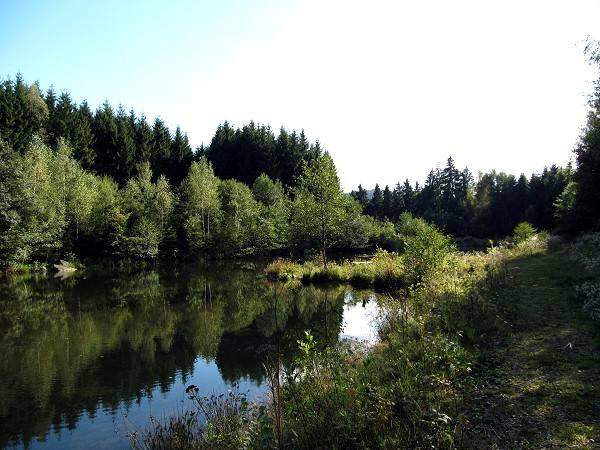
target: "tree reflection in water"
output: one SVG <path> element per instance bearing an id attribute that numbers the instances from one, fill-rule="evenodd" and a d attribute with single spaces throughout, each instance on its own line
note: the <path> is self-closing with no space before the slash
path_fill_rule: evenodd
<path id="1" fill-rule="evenodd" d="M 16 278 L 0 282 L 0 447 L 11 445 L 28 447 L 52 434 L 79 428 L 102 412 L 117 420 L 122 410 L 138 404 L 150 418 L 153 391 L 169 397 L 176 383 L 191 382 L 200 367 L 216 364 L 223 382 L 230 384 L 244 379 L 260 388 L 265 382 L 264 362 L 281 348 L 284 364 L 295 356 L 298 341 L 309 327 L 317 341 L 327 345 L 339 339 L 347 287 L 316 288 L 311 286 L 286 287 L 268 282 L 261 276 L 260 265 L 242 268 L 232 263 L 213 263 L 209 265 L 180 265 L 169 270 L 87 271 L 64 280 L 43 276 Z M 106 436 L 85 436 L 92 441 L 108 439 L 107 447 L 114 446 Z M 180 397 L 172 399 L 173 404 L 167 415 L 176 410 Z"/>

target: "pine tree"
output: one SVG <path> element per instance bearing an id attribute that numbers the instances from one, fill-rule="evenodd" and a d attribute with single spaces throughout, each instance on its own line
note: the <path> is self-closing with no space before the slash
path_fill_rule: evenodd
<path id="1" fill-rule="evenodd" d="M 95 139 L 92 147 L 95 153 L 96 157 L 94 164 L 94 168 L 97 173 L 114 176 L 118 162 L 118 129 L 116 119 L 113 111 L 108 101 L 105 101 L 103 105 L 97 109 L 92 126 Z"/>
<path id="2" fill-rule="evenodd" d="M 116 120 L 117 130 L 116 153 L 113 159 L 114 166 L 112 175 L 120 185 L 125 185 L 132 175 L 135 169 L 134 165 L 136 149 L 135 146 L 135 134 L 129 117 L 122 106 L 120 105 L 117 112 Z"/>
<path id="3" fill-rule="evenodd" d="M 0 137 L 18 153 L 23 154 L 28 146 L 31 138 L 39 125 L 31 107 L 29 89 L 25 84 L 21 76 L 17 75 L 15 82 L 8 80 L 4 81 L 0 86 Z"/>
<path id="4" fill-rule="evenodd" d="M 178 186 L 188 173 L 190 165 L 193 159 L 193 154 L 186 134 L 182 132 L 179 126 L 177 126 L 173 138 L 171 145 L 171 170 L 168 177 L 170 183 L 174 186 Z"/>
<path id="5" fill-rule="evenodd" d="M 151 162 L 152 166 L 152 170 L 156 176 L 163 175 L 168 176 L 171 170 L 171 136 L 168 128 L 158 116 L 154 122 L 152 131 L 153 135 L 152 140 L 152 157 Z"/>
<path id="6" fill-rule="evenodd" d="M 394 219 L 393 213 L 393 209 L 392 204 L 393 206 L 392 194 L 390 190 L 388 185 L 386 185 L 383 192 L 382 199 L 382 213 L 383 219 Z"/>
<path id="7" fill-rule="evenodd" d="M 455 167 L 453 159 L 450 156 L 447 161 L 447 165 L 441 173 L 439 178 L 440 200 L 440 207 L 442 212 L 446 213 L 451 212 L 455 212 L 458 202 L 460 183 L 460 173 Z"/>
<path id="8" fill-rule="evenodd" d="M 74 129 L 71 134 L 71 145 L 73 149 L 75 159 L 80 163 L 83 168 L 89 170 L 94 166 L 95 154 L 93 147 L 94 139 L 93 128 L 92 124 L 94 119 L 93 115 L 86 100 L 84 100 L 80 105 L 75 114 Z"/>
<path id="9" fill-rule="evenodd" d="M 595 84 L 593 93 L 589 101 L 590 109 L 587 119 L 587 123 L 582 132 L 575 150 L 577 169 L 575 176 L 576 188 L 576 213 L 572 215 L 577 218 L 577 227 L 582 230 L 595 229 L 600 229 L 600 125 L 600 78 Z M 600 67 L 600 43 L 588 44 L 586 50 L 590 63 Z"/>
<path id="10" fill-rule="evenodd" d="M 394 188 L 392 194 L 391 216 L 396 222 L 401 213 L 405 211 L 404 198 L 402 188 L 402 186 L 399 181 Z"/>
<path id="11" fill-rule="evenodd" d="M 350 195 L 361 205 L 362 210 L 364 210 L 368 208 L 369 202 L 368 194 L 366 190 L 363 188 L 361 184 L 359 184 L 358 189 L 357 191 L 352 191 Z"/>
<path id="12" fill-rule="evenodd" d="M 133 124 L 135 140 L 136 151 L 134 159 L 134 162 L 136 166 L 144 162 L 150 162 L 152 157 L 152 141 L 153 137 L 152 130 L 146 119 L 146 117 L 143 113 L 139 119 L 136 119 L 133 110 L 130 113 L 129 119 Z"/>
<path id="13" fill-rule="evenodd" d="M 52 147 L 56 146 L 60 138 L 66 139 L 70 146 L 72 143 L 72 137 L 74 134 L 76 127 L 76 105 L 72 100 L 69 94 L 65 91 L 63 91 L 56 102 L 54 107 L 49 115 L 48 124 L 47 128 L 49 141 Z"/>
<path id="14" fill-rule="evenodd" d="M 370 215 L 381 220 L 383 219 L 383 195 L 381 190 L 378 184 L 376 184 L 366 212 Z"/>

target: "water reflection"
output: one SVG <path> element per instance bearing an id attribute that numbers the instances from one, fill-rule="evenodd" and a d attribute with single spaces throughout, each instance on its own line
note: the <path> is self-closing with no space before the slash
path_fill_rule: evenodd
<path id="1" fill-rule="evenodd" d="M 123 435 L 128 427 L 143 427 L 151 414 L 162 416 L 172 414 L 182 407 L 185 386 L 193 382 L 208 393 L 236 382 L 256 396 L 262 392 L 265 375 L 263 364 L 269 353 L 281 348 L 285 359 L 292 359 L 306 328 L 310 328 L 317 341 L 325 344 L 337 341 L 344 325 L 343 316 L 349 297 L 355 303 L 366 302 L 373 295 L 368 292 L 351 292 L 345 287 L 318 288 L 301 286 L 292 288 L 272 284 L 260 276 L 260 266 L 254 267 L 211 264 L 178 267 L 160 271 L 151 270 L 122 272 L 88 271 L 63 280 L 40 276 L 8 280 L 0 284 L 0 447 L 46 448 L 94 443 L 95 448 L 127 447 Z"/>

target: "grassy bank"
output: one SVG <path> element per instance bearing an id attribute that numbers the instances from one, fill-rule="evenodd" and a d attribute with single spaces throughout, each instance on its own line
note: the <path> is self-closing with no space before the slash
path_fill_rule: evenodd
<path id="1" fill-rule="evenodd" d="M 584 449 L 600 447 L 600 337 L 598 321 L 581 308 L 585 301 L 575 288 L 583 283 L 599 283 L 598 272 L 585 269 L 566 248 L 554 253 L 510 260 L 507 267 L 513 274 L 511 283 L 500 292 L 506 327 L 492 342 L 496 349 L 492 352 L 493 360 L 483 366 L 467 405 L 465 419 L 469 424 L 465 437 L 476 448 L 529 448 Z"/>
<path id="2" fill-rule="evenodd" d="M 582 312 L 582 300 L 576 293 L 575 284 L 599 278 L 572 260 L 566 249 L 549 252 L 560 247 L 554 239 L 537 237 L 511 248 L 497 248 L 485 253 L 461 254 L 444 244 L 428 253 L 418 246 L 401 256 L 380 252 L 370 264 L 335 264 L 325 271 L 312 262 L 301 266 L 279 261 L 268 270 L 282 279 L 350 281 L 372 284 L 385 283 L 390 294 L 381 308 L 378 345 L 367 348 L 346 341 L 335 348 L 322 348 L 309 331 L 299 345 L 302 354 L 291 367 L 267 366 L 273 396 L 268 405 L 248 405 L 243 396 L 231 398 L 229 404 L 197 409 L 205 415 L 201 421 L 183 415 L 136 438 L 136 446 L 146 448 L 175 448 L 164 444 L 184 441 L 187 448 L 416 448 L 587 448 L 599 441 L 596 421 L 600 408 L 598 344 L 598 326 L 589 313 Z M 211 399 L 198 399 L 204 406 Z"/>

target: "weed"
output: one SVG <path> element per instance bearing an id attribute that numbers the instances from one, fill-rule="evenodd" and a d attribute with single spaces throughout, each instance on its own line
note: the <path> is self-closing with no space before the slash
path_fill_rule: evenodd
<path id="1" fill-rule="evenodd" d="M 203 396 L 199 395 L 199 388 L 193 384 L 186 388 L 186 393 L 194 408 L 179 415 L 165 420 L 151 419 L 150 429 L 140 434 L 135 432 L 128 436 L 134 448 L 149 449 L 182 449 L 247 448 L 263 448 L 266 439 L 271 444 L 272 428 L 267 412 L 267 408 L 263 405 L 250 404 L 247 400 L 247 395 L 239 391 L 239 386 L 235 385 L 226 393 Z"/>

